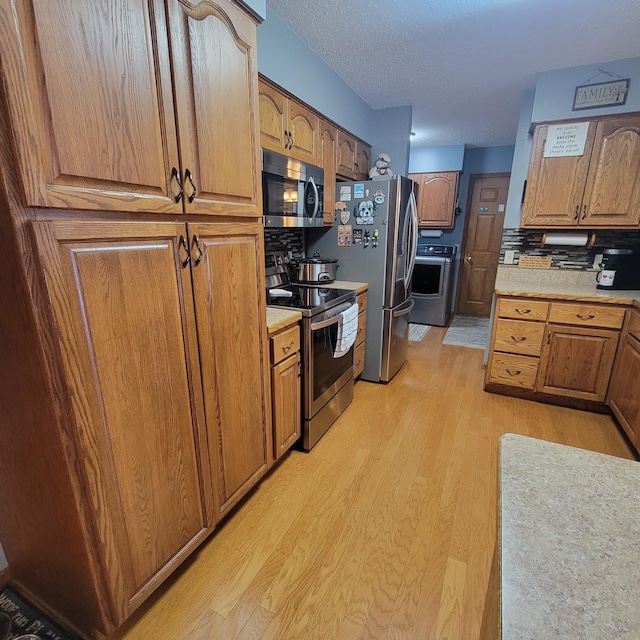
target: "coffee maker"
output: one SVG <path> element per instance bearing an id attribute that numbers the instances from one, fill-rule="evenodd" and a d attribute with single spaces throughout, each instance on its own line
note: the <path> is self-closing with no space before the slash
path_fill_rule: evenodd
<path id="1" fill-rule="evenodd" d="M 600 289 L 636 290 L 640 289 L 640 249 L 622 249 L 613 248 L 609 249 L 604 249 L 601 265 L 601 269 L 596 276 L 597 283 L 596 287 Z"/>

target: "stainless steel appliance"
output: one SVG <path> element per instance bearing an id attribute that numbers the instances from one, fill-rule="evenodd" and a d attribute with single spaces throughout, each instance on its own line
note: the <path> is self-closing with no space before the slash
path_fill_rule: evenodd
<path id="1" fill-rule="evenodd" d="M 315 256 L 311 258 L 307 258 L 298 260 L 298 265 L 297 282 L 302 283 L 310 283 L 317 284 L 333 282 L 336 278 L 336 274 L 338 266 L 338 260 L 331 258 L 323 258 Z"/>
<path id="2" fill-rule="evenodd" d="M 597 275 L 597 283 L 596 287 L 601 289 L 636 290 L 640 289 L 640 249 L 620 249 L 613 248 L 609 249 L 604 249 L 601 265 L 601 269 Z"/>
<path id="3" fill-rule="evenodd" d="M 405 362 L 408 349 L 408 335 L 409 315 L 413 305 L 410 294 L 410 285 L 414 265 L 418 231 L 418 224 L 415 196 L 416 183 L 404 177 L 398 176 L 391 179 L 337 183 L 336 200 L 343 209 L 337 208 L 335 225 L 327 229 L 309 231 L 307 237 L 308 252 L 318 251 L 321 255 L 339 258 L 341 280 L 368 283 L 366 338 L 364 368 L 361 378 L 373 382 L 389 382 Z"/>
<path id="4" fill-rule="evenodd" d="M 446 326 L 450 316 L 453 286 L 453 276 L 456 247 L 452 246 L 426 244 L 417 246 L 415 265 L 411 284 L 412 298 L 415 303 L 410 315 L 411 322 L 415 323 L 438 326 Z"/>
<path id="5" fill-rule="evenodd" d="M 302 314 L 302 337 L 303 426 L 300 446 L 307 451 L 313 447 L 352 401 L 354 390 L 353 368 L 355 347 L 353 346 L 341 357 L 333 357 L 338 337 L 338 326 L 340 314 L 356 303 L 356 291 L 352 290 L 295 284 L 290 283 L 285 269 L 280 265 L 272 265 L 272 256 L 267 256 L 267 301 L 269 305 L 299 310 Z"/>
<path id="6" fill-rule="evenodd" d="M 310 227 L 323 225 L 323 195 L 324 173 L 322 168 L 299 161 L 269 150 L 261 149 L 262 163 L 263 211 L 265 227 Z"/>

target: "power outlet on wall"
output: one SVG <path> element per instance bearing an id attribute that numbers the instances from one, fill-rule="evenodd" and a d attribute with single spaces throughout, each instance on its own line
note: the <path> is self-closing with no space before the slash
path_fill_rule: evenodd
<path id="1" fill-rule="evenodd" d="M 515 250 L 505 250 L 504 263 L 510 265 L 514 264 L 515 254 Z"/>

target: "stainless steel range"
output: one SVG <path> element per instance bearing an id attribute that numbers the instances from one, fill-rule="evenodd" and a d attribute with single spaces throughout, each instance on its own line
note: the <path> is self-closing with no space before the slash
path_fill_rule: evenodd
<path id="1" fill-rule="evenodd" d="M 283 307 L 299 310 L 302 314 L 303 406 L 303 432 L 301 443 L 303 450 L 309 451 L 326 432 L 353 399 L 354 385 L 353 370 L 355 346 L 339 357 L 334 357 L 341 314 L 356 303 L 356 291 L 343 289 L 295 284 L 290 283 L 285 269 L 281 265 L 267 266 L 267 303 L 272 306 Z"/>

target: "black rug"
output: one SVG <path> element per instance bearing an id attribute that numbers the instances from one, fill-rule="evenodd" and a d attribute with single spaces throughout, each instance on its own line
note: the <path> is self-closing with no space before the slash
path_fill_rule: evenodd
<path id="1" fill-rule="evenodd" d="M 63 631 L 41 612 L 14 591 L 8 587 L 0 592 L 0 640 L 10 640 L 22 635 L 33 634 L 44 640 L 77 640 L 76 636 Z"/>

